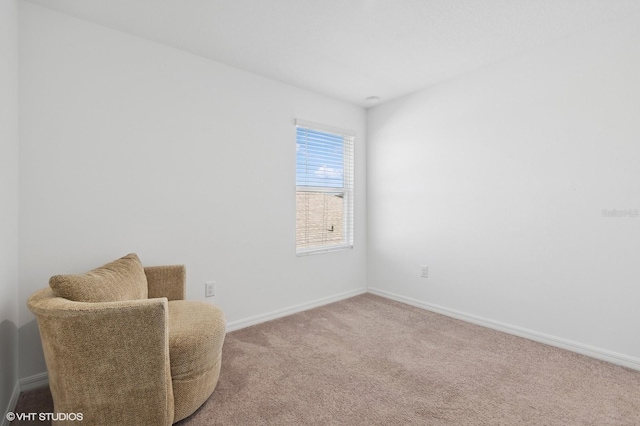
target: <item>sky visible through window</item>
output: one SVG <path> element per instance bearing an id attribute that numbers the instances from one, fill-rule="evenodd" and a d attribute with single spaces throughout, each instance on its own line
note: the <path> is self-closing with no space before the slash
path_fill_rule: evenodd
<path id="1" fill-rule="evenodd" d="M 296 140 L 297 144 L 296 151 L 296 186 L 303 186 L 339 188 L 344 188 L 344 145 L 343 136 L 310 129 L 298 126 Z"/>

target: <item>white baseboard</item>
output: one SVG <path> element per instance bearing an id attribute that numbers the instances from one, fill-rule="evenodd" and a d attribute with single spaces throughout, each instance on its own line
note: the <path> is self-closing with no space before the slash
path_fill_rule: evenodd
<path id="1" fill-rule="evenodd" d="M 14 412 L 20 393 L 20 386 L 18 380 L 15 384 L 12 394 L 5 413 L 2 418 L 2 426 L 9 426 L 10 422 L 7 419 L 6 415 L 10 412 Z"/>
<path id="2" fill-rule="evenodd" d="M 255 316 L 244 319 L 234 321 L 227 323 L 227 332 L 233 331 L 261 323 L 293 314 L 345 299 L 358 295 L 366 293 L 367 289 L 363 288 L 328 297 L 305 303 Z"/>
<path id="3" fill-rule="evenodd" d="M 372 288 L 368 288 L 368 292 L 383 297 L 430 311 L 514 335 L 574 352 L 594 358 L 610 362 L 619 365 L 637 370 L 640 370 L 640 358 L 638 358 L 577 342 L 509 324 L 489 319 L 459 311 L 428 303 L 382 290 Z"/>
<path id="4" fill-rule="evenodd" d="M 39 388 L 48 386 L 49 383 L 48 378 L 48 372 L 42 372 L 44 373 L 39 373 L 31 376 L 20 379 L 18 382 L 20 388 L 20 392 L 24 392 Z"/>
<path id="5" fill-rule="evenodd" d="M 44 372 L 24 378 L 18 380 L 15 385 L 7 409 L 2 418 L 2 426 L 7 426 L 10 424 L 5 415 L 10 412 L 14 412 L 20 395 L 23 391 L 24 392 L 43 387 L 48 386 L 48 373 Z"/>

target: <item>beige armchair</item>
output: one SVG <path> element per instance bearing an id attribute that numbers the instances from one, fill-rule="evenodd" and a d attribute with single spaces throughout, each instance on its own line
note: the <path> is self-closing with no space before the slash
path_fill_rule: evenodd
<path id="1" fill-rule="evenodd" d="M 169 425 L 189 416 L 209 398 L 217 383 L 221 365 L 221 355 L 225 332 L 225 319 L 220 309 L 207 303 L 185 300 L 185 266 L 142 267 L 136 254 L 132 254 L 81 275 L 61 275 L 50 278 L 50 287 L 39 291 L 29 298 L 28 305 L 38 321 L 56 413 L 83 413 L 83 425 Z"/>

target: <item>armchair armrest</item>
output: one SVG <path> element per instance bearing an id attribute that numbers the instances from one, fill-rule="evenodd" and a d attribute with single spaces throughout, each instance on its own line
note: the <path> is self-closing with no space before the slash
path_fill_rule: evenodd
<path id="1" fill-rule="evenodd" d="M 174 417 L 174 408 L 169 357 L 168 332 L 168 302 L 165 298 L 98 303 L 75 302 L 53 296 L 51 289 L 44 289 L 29 298 L 29 307 L 37 316 L 46 362 L 50 377 L 50 388 L 56 402 L 55 412 L 83 413 L 83 422 L 96 425 L 121 424 L 156 425 L 171 425 Z"/>
<path id="2" fill-rule="evenodd" d="M 165 297 L 169 300 L 184 300 L 186 295 L 186 269 L 184 265 L 172 265 L 168 266 L 162 266 L 144 267 L 148 285 L 148 298 L 154 298 Z"/>

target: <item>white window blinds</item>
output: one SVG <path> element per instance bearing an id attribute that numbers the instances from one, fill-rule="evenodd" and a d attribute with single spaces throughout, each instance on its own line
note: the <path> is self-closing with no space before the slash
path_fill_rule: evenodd
<path id="1" fill-rule="evenodd" d="M 297 120 L 296 139 L 296 248 L 299 255 L 353 247 L 353 148 L 355 133 L 348 131 Z"/>

